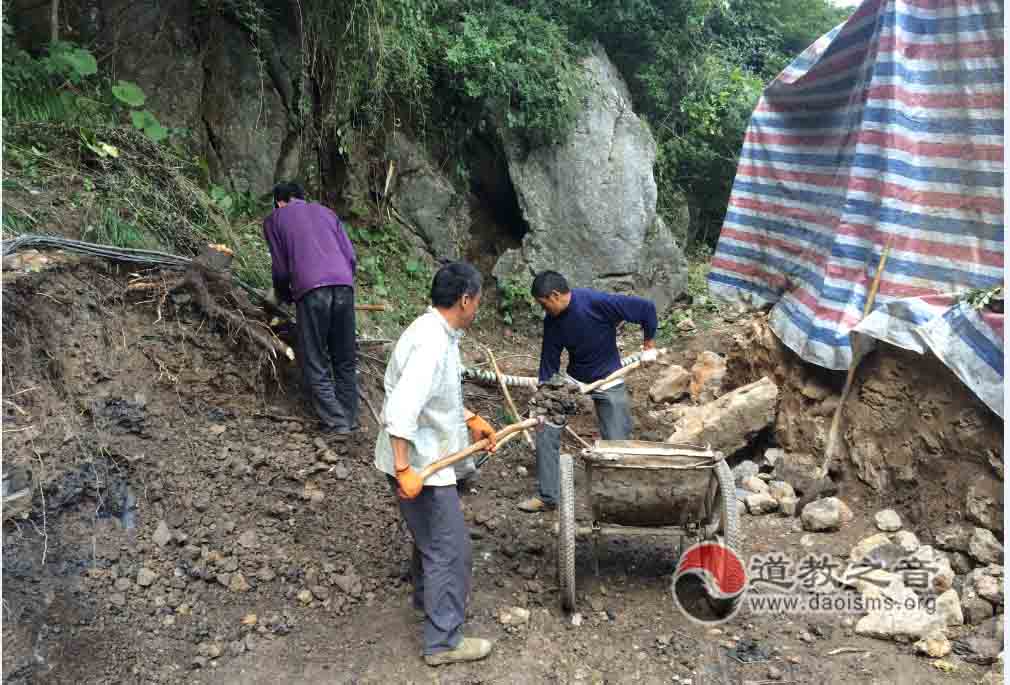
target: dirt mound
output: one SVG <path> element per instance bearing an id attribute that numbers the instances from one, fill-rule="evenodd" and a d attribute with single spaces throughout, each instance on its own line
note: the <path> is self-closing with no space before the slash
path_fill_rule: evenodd
<path id="1" fill-rule="evenodd" d="M 882 343 L 859 366 L 843 418 L 840 463 L 846 474 L 863 482 L 889 502 L 907 505 L 910 515 L 928 531 L 977 507 L 968 503 L 971 498 L 993 497 L 995 507 L 1002 511 L 1003 422 L 966 388 L 949 369 L 931 355 L 920 355 Z M 788 450 L 823 455 L 831 422 L 845 379 L 845 371 L 835 372 L 804 363 L 772 333 L 764 316 L 751 320 L 736 337 L 728 359 L 727 383 L 732 388 L 767 375 L 782 389 L 775 428 L 775 440 Z"/>
<path id="2" fill-rule="evenodd" d="M 400 569 L 400 549 L 381 540 L 399 539 L 398 518 L 388 493 L 374 486 L 370 462 L 371 440 L 366 436 L 328 445 L 315 437 L 289 364 L 264 364 L 261 348 L 240 345 L 188 303 L 166 303 L 161 310 L 126 291 L 126 274 L 107 264 L 61 258 L 46 273 L 22 275 L 4 284 L 4 472 L 17 467 L 31 473 L 32 511 L 28 518 L 15 518 L 4 527 L 4 682 L 30 682 L 45 672 L 53 682 L 121 682 L 128 673 L 144 683 L 170 678 L 179 664 L 199 663 L 222 644 L 235 655 L 272 636 L 295 631 L 301 619 L 290 610 L 307 602 L 335 617 L 368 600 L 391 569 Z M 243 624 L 239 618 L 264 606 L 256 623 Z M 363 508 L 370 512 L 364 528 L 355 512 Z M 352 561 L 344 551 L 361 550 Z"/>

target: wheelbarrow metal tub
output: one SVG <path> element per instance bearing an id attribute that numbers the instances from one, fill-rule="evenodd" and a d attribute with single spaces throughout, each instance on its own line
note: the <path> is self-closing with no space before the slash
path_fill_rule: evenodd
<path id="1" fill-rule="evenodd" d="M 586 472 L 585 485 L 593 518 L 592 526 L 577 526 L 574 518 L 575 502 L 573 457 L 561 455 L 558 536 L 558 568 L 562 605 L 572 611 L 575 605 L 574 548 L 575 537 L 592 537 L 595 563 L 597 543 L 601 535 L 675 537 L 708 540 L 721 536 L 722 542 L 737 550 L 738 513 L 732 474 L 721 453 L 704 446 L 631 441 L 596 441 L 594 447 L 581 452 Z"/>

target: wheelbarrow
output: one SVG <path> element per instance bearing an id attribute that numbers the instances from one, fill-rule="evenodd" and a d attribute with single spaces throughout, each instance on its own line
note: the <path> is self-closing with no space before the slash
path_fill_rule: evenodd
<path id="1" fill-rule="evenodd" d="M 575 539 L 579 537 L 592 539 L 594 571 L 599 574 L 598 548 L 601 536 L 648 537 L 677 537 L 682 552 L 686 543 L 718 540 L 735 551 L 739 549 L 739 523 L 733 475 L 722 453 L 703 446 L 635 441 L 596 441 L 593 447 L 582 451 L 581 456 L 585 469 L 585 492 L 593 518 L 589 525 L 577 525 L 575 515 L 574 456 L 560 454 L 560 487 L 558 507 L 557 546 L 558 577 L 562 604 L 566 610 L 574 611 L 576 603 L 575 580 Z"/>

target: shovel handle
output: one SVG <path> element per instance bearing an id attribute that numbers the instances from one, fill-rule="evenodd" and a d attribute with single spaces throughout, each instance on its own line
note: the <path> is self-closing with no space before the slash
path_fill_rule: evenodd
<path id="1" fill-rule="evenodd" d="M 485 438 L 460 451 L 453 453 L 430 464 L 420 471 L 420 475 L 422 482 L 436 472 L 454 464 L 478 452 L 485 450 L 490 444 L 489 440 Z M 542 418 L 533 418 L 508 426 L 496 433 L 496 443 L 511 435 L 529 428 L 534 428 L 542 423 Z"/>
<path id="2" fill-rule="evenodd" d="M 592 383 L 580 386 L 580 392 L 583 394 L 588 394 L 605 385 L 624 376 L 642 365 L 641 360 L 637 360 L 620 369 L 615 371 L 606 377 Z M 662 356 L 668 352 L 668 348 L 661 348 L 657 350 L 657 356 Z"/>

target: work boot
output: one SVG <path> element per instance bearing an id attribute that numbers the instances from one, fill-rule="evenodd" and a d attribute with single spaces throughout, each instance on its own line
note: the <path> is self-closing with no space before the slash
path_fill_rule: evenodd
<path id="1" fill-rule="evenodd" d="M 429 666 L 437 666 L 445 664 L 478 661 L 488 656 L 492 648 L 492 644 L 489 640 L 478 638 L 463 638 L 456 648 L 423 657 Z"/>
<path id="2" fill-rule="evenodd" d="M 555 505 L 544 502 L 541 498 L 535 496 L 521 502 L 516 507 L 523 512 L 532 513 L 536 513 L 550 511 L 555 509 Z"/>

